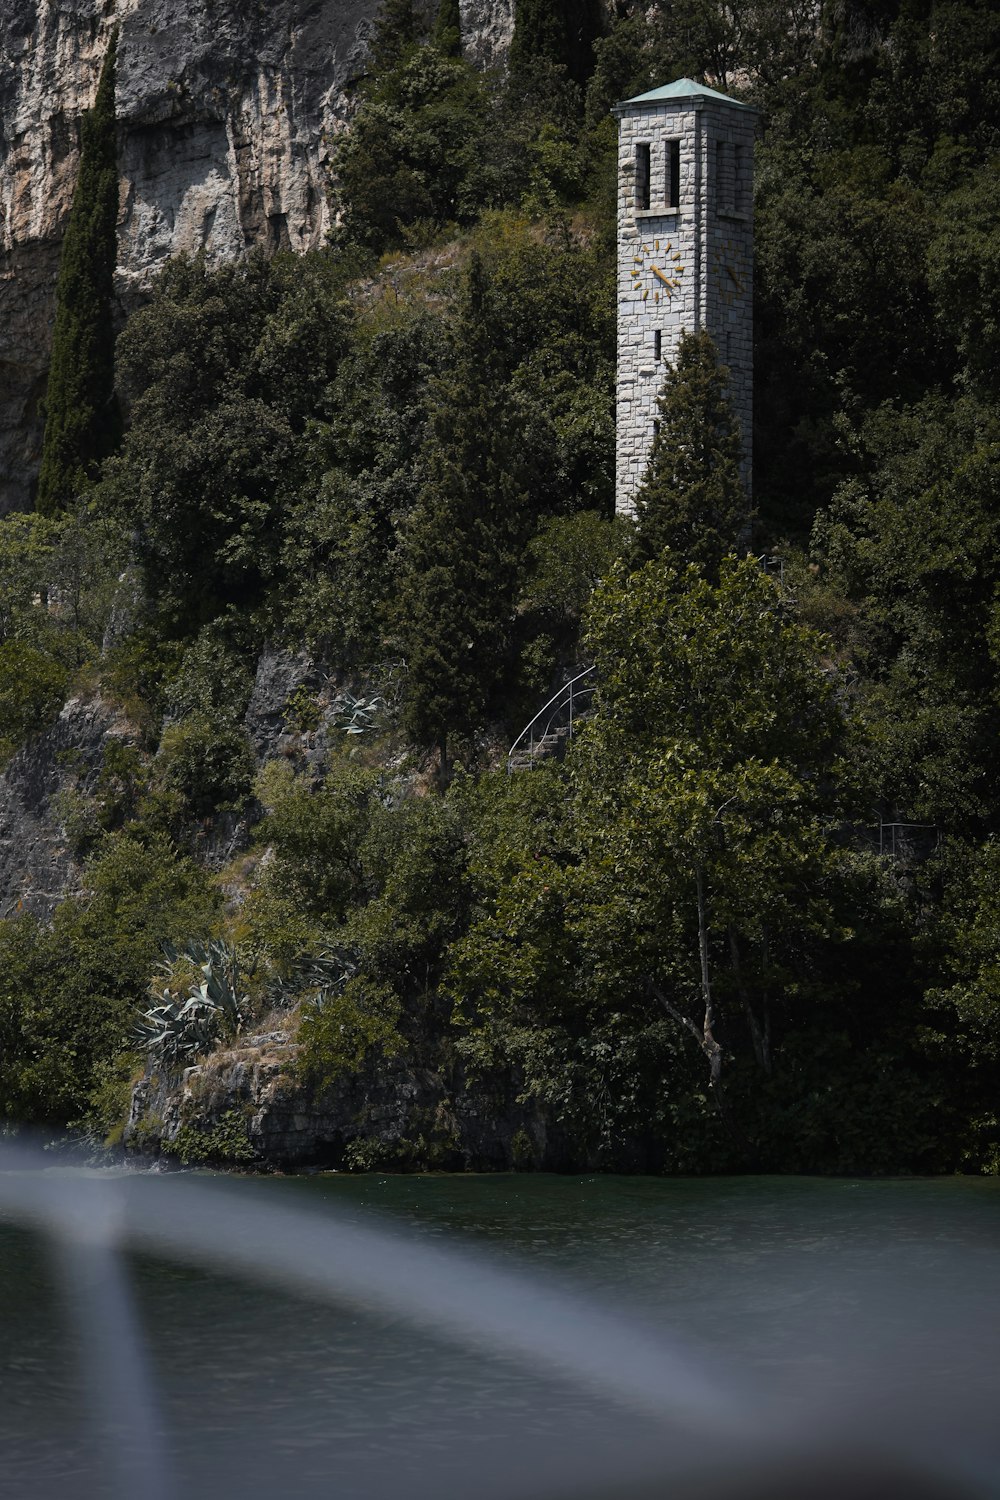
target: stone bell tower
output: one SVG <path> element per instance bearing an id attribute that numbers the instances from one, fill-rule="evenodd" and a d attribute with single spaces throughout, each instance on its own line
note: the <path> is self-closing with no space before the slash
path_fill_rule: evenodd
<path id="1" fill-rule="evenodd" d="M 618 228 L 618 334 L 616 508 L 629 515 L 645 471 L 657 421 L 657 399 L 682 331 L 708 330 L 729 373 L 729 394 L 741 431 L 743 479 L 750 495 L 752 426 L 752 292 L 753 258 L 752 179 L 755 109 L 687 78 L 616 105 L 614 112 L 619 121 Z"/>

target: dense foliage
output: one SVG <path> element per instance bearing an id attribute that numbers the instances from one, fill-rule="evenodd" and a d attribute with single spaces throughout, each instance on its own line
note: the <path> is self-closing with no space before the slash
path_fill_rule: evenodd
<path id="1" fill-rule="evenodd" d="M 298 1027 L 303 1088 L 390 1067 L 441 1079 L 442 1101 L 462 1090 L 528 1101 L 545 1120 L 550 1164 L 668 1170 L 1000 1170 L 1000 785 L 994 748 L 1000 725 L 1000 315 L 996 291 L 1000 257 L 1000 19 L 972 0 L 732 7 L 712 0 L 594 6 L 518 0 L 510 69 L 483 74 L 464 56 L 459 7 L 443 0 L 427 23 L 411 0 L 388 0 L 353 121 L 334 153 L 338 229 L 323 253 L 211 270 L 199 260 L 173 264 L 118 341 L 116 376 L 128 426 L 86 504 L 56 521 L 10 516 L 0 523 L 0 752 L 9 757 L 49 723 L 68 692 L 101 689 L 131 725 L 107 744 L 101 768 L 61 794 L 65 830 L 82 863 L 81 892 L 58 905 L 51 927 L 22 913 L 0 925 L 0 1103 L 7 1116 L 113 1125 L 151 995 L 174 1028 L 192 991 L 155 979 L 163 950 L 231 954 L 247 1010 Z M 662 392 L 661 424 L 634 525 L 613 521 L 613 100 L 686 73 L 758 104 L 755 515 L 748 517 L 722 371 L 705 337 L 688 338 Z M 507 776 L 502 749 L 560 681 L 596 663 L 593 710 L 564 757 Z M 277 660 L 298 665 L 279 696 L 280 733 L 262 733 L 257 688 Z M 406 1163 L 436 1161 L 448 1129 L 432 1123 Z"/>
<path id="2" fill-rule="evenodd" d="M 702 332 L 681 335 L 675 363 L 666 375 L 658 405 L 659 419 L 644 480 L 636 495 L 635 560 L 654 560 L 667 548 L 715 573 L 722 558 L 733 553 L 749 534 L 749 507 L 739 471 L 740 440 L 728 399 L 726 378 L 709 335 Z"/>
<path id="3" fill-rule="evenodd" d="M 79 172 L 61 255 L 48 382 L 45 399 L 45 428 L 37 494 L 38 509 L 49 516 L 65 508 L 96 475 L 100 460 L 112 450 L 119 427 L 114 385 L 113 282 L 117 251 L 118 181 L 115 109 L 117 32 L 113 32 L 104 60 L 94 107 L 82 120 Z"/>

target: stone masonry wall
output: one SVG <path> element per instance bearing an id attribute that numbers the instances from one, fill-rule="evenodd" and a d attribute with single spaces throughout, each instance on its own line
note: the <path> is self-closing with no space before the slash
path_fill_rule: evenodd
<path id="1" fill-rule="evenodd" d="M 750 493 L 752 438 L 752 166 L 755 113 L 742 106 L 696 97 L 622 106 L 619 112 L 617 468 L 616 503 L 620 513 L 630 514 L 647 465 L 657 417 L 657 401 L 668 365 L 674 360 L 682 330 L 708 329 L 730 374 L 730 396 L 742 437 L 744 482 Z M 649 148 L 649 210 L 638 207 L 642 170 L 637 170 L 637 148 Z M 669 195 L 670 141 L 679 142 L 679 182 Z"/>

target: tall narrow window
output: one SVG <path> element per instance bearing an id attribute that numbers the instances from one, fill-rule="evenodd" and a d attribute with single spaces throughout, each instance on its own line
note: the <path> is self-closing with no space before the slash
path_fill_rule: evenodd
<path id="1" fill-rule="evenodd" d="M 715 178 L 716 200 L 718 211 L 724 213 L 728 211 L 728 198 L 726 190 L 725 153 L 725 142 L 718 138 L 715 143 Z"/>
<path id="2" fill-rule="evenodd" d="M 653 335 L 654 355 L 654 361 L 659 362 L 662 357 L 662 335 L 661 330 L 655 330 Z"/>
<path id="3" fill-rule="evenodd" d="M 671 210 L 678 210 L 680 202 L 680 140 L 673 139 L 666 142 L 666 207 Z"/>
<path id="4" fill-rule="evenodd" d="M 641 143 L 636 145 L 635 152 L 636 205 L 638 211 L 648 211 L 650 207 L 650 143 Z"/>
<path id="5" fill-rule="evenodd" d="M 716 201 L 720 214 L 731 215 L 740 211 L 738 202 L 739 176 L 741 171 L 740 148 L 729 142 L 720 139 L 716 141 L 715 162 L 716 186 Z"/>
<path id="6" fill-rule="evenodd" d="M 745 212 L 745 192 L 744 173 L 745 167 L 743 147 L 739 144 L 734 144 L 732 208 L 734 213 L 739 214 Z"/>
<path id="7" fill-rule="evenodd" d="M 661 425 L 659 419 L 654 419 L 652 425 L 654 442 L 659 435 Z"/>

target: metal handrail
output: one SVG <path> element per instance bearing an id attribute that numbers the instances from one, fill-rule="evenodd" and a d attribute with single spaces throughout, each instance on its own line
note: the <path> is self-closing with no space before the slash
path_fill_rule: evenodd
<path id="1" fill-rule="evenodd" d="M 568 707 L 568 738 L 572 739 L 574 722 L 574 707 L 583 696 L 591 697 L 596 685 L 592 683 L 587 687 L 579 688 L 578 684 L 595 673 L 596 668 L 592 665 L 562 685 L 533 717 L 511 745 L 507 755 L 508 774 L 514 770 L 513 759 L 516 753 L 526 747 L 529 758 L 528 766 L 533 766 L 535 757 L 535 746 L 541 742 L 549 731 L 557 714 Z M 538 733 L 538 727 L 544 718 L 544 727 Z"/>
<path id="2" fill-rule="evenodd" d="M 904 851 L 908 842 L 905 831 L 927 832 L 934 835 L 934 849 L 938 847 L 940 839 L 937 825 L 896 821 L 898 822 L 879 822 L 879 855 L 883 857 L 895 858 L 904 858 L 905 854 L 898 852 L 897 845 L 901 846 Z M 897 830 L 904 831 L 897 838 Z M 885 837 L 888 829 L 890 837 Z"/>

